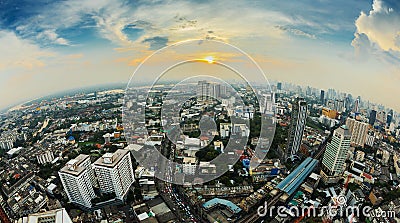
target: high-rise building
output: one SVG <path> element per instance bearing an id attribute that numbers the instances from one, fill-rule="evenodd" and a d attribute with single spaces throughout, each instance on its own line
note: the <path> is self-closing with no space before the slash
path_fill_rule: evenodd
<path id="1" fill-rule="evenodd" d="M 202 101 L 206 100 L 215 99 L 223 97 L 226 97 L 227 93 L 227 89 L 225 85 L 223 85 L 216 83 L 209 82 L 204 80 L 205 81 L 198 81 L 197 88 L 197 96 L 198 100 Z"/>
<path id="2" fill-rule="evenodd" d="M 351 144 L 353 144 L 355 146 L 359 146 L 364 147 L 365 143 L 367 139 L 367 136 L 369 124 L 356 120 L 352 118 L 348 118 L 346 121 L 346 125 L 349 129 L 351 133 Z"/>
<path id="3" fill-rule="evenodd" d="M 387 126 L 390 126 L 391 123 L 393 118 L 393 110 L 391 109 L 388 113 L 386 122 Z"/>
<path id="4" fill-rule="evenodd" d="M 386 124 L 387 118 L 386 112 L 384 111 L 379 111 L 376 116 L 376 120 L 380 122 L 382 124 Z"/>
<path id="5" fill-rule="evenodd" d="M 351 134 L 347 126 L 344 125 L 334 131 L 331 142 L 328 143 L 323 157 L 322 164 L 321 176 L 323 180 L 326 184 L 331 183 L 337 183 L 339 179 L 345 168 L 345 162 L 348 152 L 350 146 Z"/>
<path id="6" fill-rule="evenodd" d="M 321 90 L 320 95 L 320 101 L 321 105 L 324 105 L 325 99 L 325 91 L 323 90 Z"/>
<path id="7" fill-rule="evenodd" d="M 357 113 L 359 112 L 360 102 L 359 98 L 357 98 L 354 103 L 354 107 L 353 110 L 356 114 Z"/>
<path id="8" fill-rule="evenodd" d="M 377 113 L 376 110 L 371 110 L 369 117 L 369 124 L 372 126 L 374 126 L 375 120 L 376 122 L 376 117 Z"/>
<path id="9" fill-rule="evenodd" d="M 277 90 L 280 90 L 278 91 L 282 90 L 282 84 L 283 83 L 279 82 L 277 84 Z"/>
<path id="10" fill-rule="evenodd" d="M 134 181 L 134 174 L 133 170 L 131 157 L 129 151 L 124 149 L 120 149 L 113 153 L 106 153 L 94 163 L 94 167 L 99 184 L 100 190 L 103 193 L 114 193 L 117 199 L 124 200 L 125 196 L 128 192 L 131 186 Z"/>
<path id="11" fill-rule="evenodd" d="M 74 159 L 77 160 L 78 160 L 77 165 L 82 166 L 80 167 L 85 167 L 87 169 L 90 180 L 93 186 L 97 187 L 96 176 L 95 178 L 95 173 L 91 165 L 90 155 L 89 157 L 89 155 L 81 154 Z"/>
<path id="12" fill-rule="evenodd" d="M 92 206 L 91 200 L 96 197 L 92 185 L 91 178 L 89 174 L 89 170 L 84 166 L 80 165 L 83 160 L 73 159 L 67 162 L 67 163 L 58 173 L 60 177 L 64 190 L 69 198 L 70 202 L 83 206 L 87 208 L 91 208 Z"/>
<path id="13" fill-rule="evenodd" d="M 291 122 L 289 130 L 287 148 L 286 153 L 286 157 L 284 158 L 288 159 L 289 158 L 293 160 L 295 158 L 298 151 L 302 142 L 302 138 L 306 124 L 307 114 L 307 103 L 301 98 L 296 98 L 295 102 L 293 104 L 292 102 Z"/>

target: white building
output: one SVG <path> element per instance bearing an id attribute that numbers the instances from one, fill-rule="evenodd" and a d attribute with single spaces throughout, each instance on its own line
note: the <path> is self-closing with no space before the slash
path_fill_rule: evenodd
<path id="1" fill-rule="evenodd" d="M 233 125 L 232 134 L 238 135 L 242 137 L 248 137 L 250 133 L 250 130 L 246 124 L 235 124 Z"/>
<path id="2" fill-rule="evenodd" d="M 326 150 L 323 157 L 322 164 L 321 177 L 325 183 L 336 183 L 343 172 L 345 168 L 345 161 L 347 157 L 350 146 L 351 133 L 348 128 L 344 125 L 334 131 L 333 137 L 331 142 L 327 144 Z"/>
<path id="3" fill-rule="evenodd" d="M 13 147 L 14 140 L 10 139 L 1 139 L 0 142 L 0 149 L 7 150 L 5 151 L 12 149 Z"/>
<path id="4" fill-rule="evenodd" d="M 32 214 L 19 220 L 18 223 L 72 223 L 72 221 L 65 208 L 60 208 L 62 209 L 57 209 L 49 211 Z"/>
<path id="5" fill-rule="evenodd" d="M 91 182 L 93 186 L 97 186 L 97 184 L 94 170 L 93 169 L 91 164 L 90 157 L 89 155 L 81 154 L 79 156 L 74 159 L 79 161 L 78 162 L 77 165 L 82 166 L 80 167 L 85 167 L 87 169 L 90 179 Z"/>
<path id="6" fill-rule="evenodd" d="M 85 167 L 79 165 L 81 160 L 72 159 L 58 172 L 64 189 L 70 201 L 70 202 L 81 205 L 90 209 L 92 206 L 91 200 L 96 197 L 92 185 L 89 174 L 89 170 Z"/>
<path id="7" fill-rule="evenodd" d="M 374 132 L 370 132 L 372 133 L 368 133 L 367 136 L 366 141 L 366 145 L 370 146 L 371 148 L 374 144 L 375 139 L 375 135 Z"/>
<path id="8" fill-rule="evenodd" d="M 231 123 L 220 123 L 220 134 L 221 138 L 228 138 L 230 136 L 232 125 Z"/>
<path id="9" fill-rule="evenodd" d="M 102 193 L 115 193 L 117 199 L 123 200 L 125 196 L 128 192 L 131 186 L 134 181 L 134 175 L 130 153 L 128 150 L 120 149 L 113 153 L 106 153 L 94 163 L 94 167 L 96 175 L 98 178 L 99 185 Z"/>
<path id="10" fill-rule="evenodd" d="M 196 173 L 197 165 L 194 163 L 186 163 L 182 164 L 182 169 L 184 174 L 193 175 Z"/>
<path id="11" fill-rule="evenodd" d="M 36 155 L 37 160 L 39 164 L 44 164 L 52 162 L 54 160 L 54 156 L 52 152 L 48 150 L 49 151 L 43 151 Z"/>
<path id="12" fill-rule="evenodd" d="M 365 144 L 367 140 L 367 136 L 369 124 L 367 123 L 361 122 L 356 120 L 352 118 L 348 118 L 346 121 L 346 125 L 349 129 L 351 133 L 351 141 L 352 145 L 364 147 Z"/>

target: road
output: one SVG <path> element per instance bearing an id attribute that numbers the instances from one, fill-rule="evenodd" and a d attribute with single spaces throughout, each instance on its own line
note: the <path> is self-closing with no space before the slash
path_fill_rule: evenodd
<path id="1" fill-rule="evenodd" d="M 179 222 L 195 222 L 193 223 L 201 222 L 200 218 L 195 215 L 191 209 L 189 204 L 184 201 L 179 195 L 175 189 L 173 188 L 171 183 L 167 183 L 173 181 L 174 173 L 175 169 L 171 165 L 167 163 L 169 161 L 165 160 L 160 160 L 160 168 L 164 168 L 166 169 L 164 177 L 165 181 L 160 181 L 162 180 L 157 181 L 161 196 L 166 203 L 173 212 L 178 218 Z M 169 159 L 173 161 L 175 152 L 175 148 L 170 146 L 170 142 L 163 141 L 161 149 L 162 154 Z M 168 147 L 172 148 L 170 152 L 168 152 Z"/>

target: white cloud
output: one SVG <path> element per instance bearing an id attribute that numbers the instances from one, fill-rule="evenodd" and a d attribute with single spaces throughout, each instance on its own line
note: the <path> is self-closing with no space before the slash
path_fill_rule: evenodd
<path id="1" fill-rule="evenodd" d="M 22 39 L 16 36 L 14 32 L 0 30 L 0 52 L 2 52 L 0 55 L 0 69 L 13 68 L 25 68 L 30 69 L 45 66 L 44 58 L 54 56 L 54 53 L 48 50 L 42 49 L 30 41 Z"/>
<path id="2" fill-rule="evenodd" d="M 56 33 L 54 29 L 50 29 L 39 33 L 37 37 L 37 38 L 51 41 L 52 42 L 61 45 L 69 45 L 69 42 L 65 39 L 61 37 L 59 37 L 57 33 Z"/>
<path id="3" fill-rule="evenodd" d="M 395 55 L 400 52 L 400 46 L 399 42 L 400 34 L 400 8 L 394 8 L 387 4 L 382 0 L 374 0 L 371 11 L 368 13 L 361 12 L 360 16 L 358 18 L 355 23 L 357 29 L 355 33 L 355 37 L 352 42 L 352 45 L 358 50 L 369 50 L 371 49 L 384 51 L 393 55 Z M 360 49 L 365 48 L 367 49 Z"/>

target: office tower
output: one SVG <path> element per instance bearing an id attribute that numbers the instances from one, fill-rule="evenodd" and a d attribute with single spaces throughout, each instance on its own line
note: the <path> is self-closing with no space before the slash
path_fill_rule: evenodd
<path id="1" fill-rule="evenodd" d="M 369 118 L 369 124 L 372 126 L 374 126 L 375 120 L 376 122 L 376 117 L 377 113 L 376 110 L 371 110 Z"/>
<path id="2" fill-rule="evenodd" d="M 197 94 L 198 100 L 207 100 L 210 94 L 210 83 L 206 81 L 198 81 L 197 90 Z"/>
<path id="3" fill-rule="evenodd" d="M 379 111 L 376 116 L 376 120 L 380 122 L 382 124 L 386 124 L 386 122 L 387 116 L 385 111 Z"/>
<path id="4" fill-rule="evenodd" d="M 345 162 L 348 152 L 350 146 L 351 134 L 347 126 L 344 125 L 334 131 L 331 142 L 328 143 L 323 157 L 322 164 L 321 176 L 325 184 L 332 183 L 337 183 L 339 179 L 345 168 Z"/>
<path id="5" fill-rule="evenodd" d="M 324 105 L 325 99 L 325 91 L 323 90 L 321 90 L 320 95 L 320 101 L 321 105 Z"/>
<path id="6" fill-rule="evenodd" d="M 67 162 L 67 163 L 58 173 L 60 177 L 64 190 L 69 198 L 70 202 L 80 205 L 87 208 L 91 208 L 92 206 L 91 200 L 96 197 L 93 189 L 89 172 L 87 168 L 79 165 L 83 160 L 73 159 Z"/>
<path id="7" fill-rule="evenodd" d="M 279 82 L 277 84 L 277 90 L 280 90 L 278 91 L 282 90 L 282 84 L 283 83 Z"/>
<path id="8" fill-rule="evenodd" d="M 342 100 L 336 99 L 334 103 L 334 110 L 335 110 L 341 113 L 342 112 L 344 111 L 344 101 Z"/>
<path id="9" fill-rule="evenodd" d="M 393 118 L 393 110 L 391 109 L 388 113 L 386 122 L 387 126 L 390 126 L 391 123 Z"/>
<path id="10" fill-rule="evenodd" d="M 336 94 L 334 89 L 328 89 L 328 91 L 327 98 L 330 99 L 334 99 Z"/>
<path id="11" fill-rule="evenodd" d="M 359 146 L 364 147 L 365 143 L 367 139 L 367 136 L 369 124 L 364 122 L 358 121 L 352 118 L 348 118 L 346 121 L 346 125 L 348 128 L 351 134 L 351 144 L 353 144 L 355 146 Z"/>
<path id="12" fill-rule="evenodd" d="M 134 176 L 131 157 L 129 151 L 124 149 L 120 149 L 113 153 L 106 153 L 94 163 L 94 167 L 96 175 L 98 179 L 100 190 L 103 193 L 114 193 L 117 199 L 123 200 L 125 196 L 128 192 L 131 186 L 134 181 Z"/>
<path id="13" fill-rule="evenodd" d="M 359 112 L 359 108 L 360 104 L 359 106 L 360 102 L 358 98 L 357 98 L 354 103 L 354 107 L 353 110 L 356 114 L 357 113 Z"/>
<path id="14" fill-rule="evenodd" d="M 286 159 L 291 158 L 289 159 L 294 160 L 302 142 L 302 138 L 304 130 L 306 125 L 307 111 L 307 104 L 304 100 L 300 98 L 296 98 L 296 100 L 292 105 L 291 122 L 289 130 L 287 147 L 286 154 Z"/>
<path id="15" fill-rule="evenodd" d="M 264 114 L 274 114 L 275 108 L 275 93 L 266 93 L 265 95 L 264 93 L 260 99 L 260 112 Z"/>
<path id="16" fill-rule="evenodd" d="M 29 214 L 25 219 L 25 216 L 21 222 L 24 223 L 71 223 L 73 222 L 65 209 L 66 208 L 62 208 L 58 209 L 42 212 L 31 214 Z"/>

